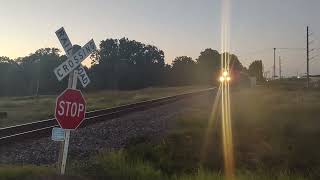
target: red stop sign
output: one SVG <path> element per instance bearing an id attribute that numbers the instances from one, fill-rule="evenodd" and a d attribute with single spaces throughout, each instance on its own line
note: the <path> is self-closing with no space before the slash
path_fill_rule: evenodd
<path id="1" fill-rule="evenodd" d="M 85 116 L 86 108 L 86 104 L 82 94 L 80 90 L 72 89 L 66 89 L 61 95 L 57 97 L 56 101 L 55 116 L 61 128 L 66 129 L 76 129 L 81 123 L 84 120 Z"/>

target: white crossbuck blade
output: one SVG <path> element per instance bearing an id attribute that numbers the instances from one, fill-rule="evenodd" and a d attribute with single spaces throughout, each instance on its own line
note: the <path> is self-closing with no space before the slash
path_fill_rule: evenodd
<path id="1" fill-rule="evenodd" d="M 83 87 L 86 87 L 90 82 L 90 80 L 86 73 L 84 68 L 81 64 L 81 62 L 93 52 L 96 48 L 95 44 L 93 40 L 91 40 L 83 47 L 79 50 L 73 55 L 72 54 L 72 44 L 63 27 L 56 31 L 56 34 L 68 58 L 67 60 L 56 68 L 55 68 L 54 72 L 57 77 L 59 81 L 61 80 L 71 72 L 75 69 L 77 69 L 78 75 L 78 77 Z"/>
<path id="2" fill-rule="evenodd" d="M 78 75 L 78 79 L 79 79 L 81 83 L 84 88 L 90 83 L 90 80 L 87 74 L 86 73 L 86 72 L 83 66 L 81 64 L 77 69 Z"/>

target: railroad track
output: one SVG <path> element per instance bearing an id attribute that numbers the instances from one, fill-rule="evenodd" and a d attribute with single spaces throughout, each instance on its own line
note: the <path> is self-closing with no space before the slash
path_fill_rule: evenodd
<path id="1" fill-rule="evenodd" d="M 95 123 L 112 119 L 123 116 L 130 113 L 144 110 L 150 108 L 166 104 L 185 98 L 204 94 L 209 93 L 215 90 L 215 88 L 210 88 L 202 90 L 171 96 L 163 97 L 161 98 L 124 105 L 116 107 L 86 112 L 86 117 L 84 121 L 79 127 L 82 128 Z M 0 145 L 8 144 L 21 141 L 28 139 L 34 139 L 51 136 L 52 127 L 57 127 L 59 126 L 55 118 L 50 118 L 52 119 L 48 119 L 20 125 L 12 126 L 4 128 L 0 128 Z"/>

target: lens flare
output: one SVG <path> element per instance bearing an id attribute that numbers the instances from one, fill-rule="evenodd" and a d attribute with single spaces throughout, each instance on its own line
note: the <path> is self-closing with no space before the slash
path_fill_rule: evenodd
<path id="1" fill-rule="evenodd" d="M 222 137 L 223 151 L 224 163 L 225 175 L 226 179 L 230 180 L 234 180 L 234 155 L 233 148 L 232 127 L 231 120 L 230 97 L 230 67 L 230 29 L 229 27 L 230 23 L 229 19 L 230 11 L 230 0 L 222 0 L 222 6 L 221 37 L 221 69 L 223 80 L 222 82 L 220 78 L 221 94 L 221 112 L 222 124 L 221 122 L 222 130 Z"/>
<path id="2" fill-rule="evenodd" d="M 217 113 L 219 102 L 221 102 L 221 121 L 222 145 L 224 164 L 225 176 L 227 180 L 235 180 L 234 173 L 235 170 L 234 163 L 233 140 L 232 135 L 231 110 L 230 103 L 230 83 L 231 79 L 230 74 L 231 74 L 230 69 L 230 30 L 229 26 L 230 24 L 229 20 L 230 0 L 222 0 L 221 38 L 221 76 L 219 77 L 220 85 L 217 93 L 214 102 L 211 113 L 208 123 L 208 127 L 206 133 L 202 150 L 201 158 L 205 159 L 206 152 L 208 144 L 212 142 L 210 138 L 212 134 L 212 127 L 214 120 L 217 116 Z"/>
<path id="3" fill-rule="evenodd" d="M 226 79 L 222 76 L 219 78 L 220 82 L 222 82 Z"/>
<path id="4" fill-rule="evenodd" d="M 226 71 L 224 71 L 223 74 L 224 77 L 228 76 L 228 72 Z"/>
<path id="5" fill-rule="evenodd" d="M 207 155 L 207 151 L 208 147 L 211 142 L 210 136 L 211 138 L 213 134 L 213 130 L 217 121 L 214 120 L 217 118 L 218 112 L 217 114 L 219 107 L 219 103 L 221 95 L 221 86 L 219 86 L 218 90 L 214 99 L 214 101 L 211 112 L 209 119 L 207 128 L 204 140 L 204 142 L 201 153 L 201 161 L 203 161 L 205 160 Z"/>

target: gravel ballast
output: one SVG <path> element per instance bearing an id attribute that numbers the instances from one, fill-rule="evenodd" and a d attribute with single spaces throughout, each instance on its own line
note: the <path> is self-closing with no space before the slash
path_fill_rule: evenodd
<path id="1" fill-rule="evenodd" d="M 92 154 L 96 153 L 102 150 L 111 150 L 123 148 L 131 138 L 136 137 L 145 136 L 153 138 L 158 138 L 164 136 L 166 132 L 169 128 L 174 128 L 172 125 L 174 120 L 180 115 L 191 112 L 194 108 L 205 108 L 209 111 L 214 97 L 212 92 L 210 95 L 203 95 L 195 97 L 191 97 L 174 102 L 138 112 L 132 113 L 122 117 L 99 123 L 71 132 L 68 158 L 85 158 Z M 59 143 L 51 140 L 50 137 L 46 137 L 35 140 L 27 140 L 24 142 L 14 143 L 1 147 L 0 154 L 0 164 L 34 164 L 38 165 L 43 164 L 53 164 L 58 161 Z"/>

